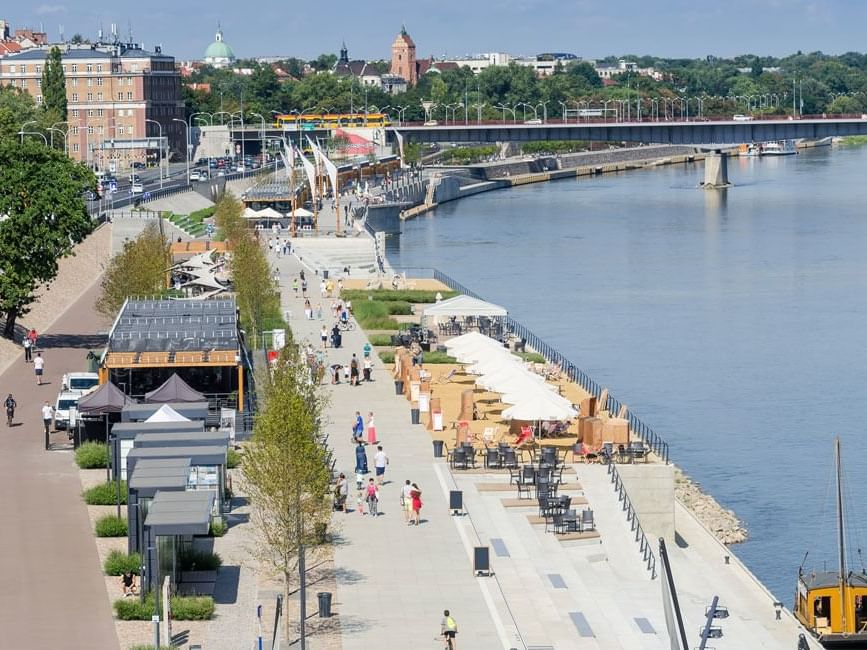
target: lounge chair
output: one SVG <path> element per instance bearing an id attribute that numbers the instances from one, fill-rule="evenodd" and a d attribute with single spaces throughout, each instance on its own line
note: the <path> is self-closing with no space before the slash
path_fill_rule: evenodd
<path id="1" fill-rule="evenodd" d="M 485 445 L 486 446 L 495 442 L 496 435 L 497 431 L 497 427 L 485 427 L 482 435 L 482 439 Z"/>
<path id="2" fill-rule="evenodd" d="M 437 381 L 437 383 L 446 384 L 450 382 L 453 377 L 457 374 L 457 370 L 452 368 L 447 374 L 440 377 Z"/>
<path id="3" fill-rule="evenodd" d="M 593 512 L 591 509 L 583 509 L 581 515 L 580 530 L 582 532 L 595 530 L 595 524 Z"/>
<path id="4" fill-rule="evenodd" d="M 466 448 L 462 447 L 457 447 L 452 451 L 451 464 L 452 469 L 468 469 L 468 456 Z"/>
<path id="5" fill-rule="evenodd" d="M 502 458 L 503 466 L 510 469 L 518 469 L 519 466 L 515 450 L 509 447 L 502 451 Z"/>

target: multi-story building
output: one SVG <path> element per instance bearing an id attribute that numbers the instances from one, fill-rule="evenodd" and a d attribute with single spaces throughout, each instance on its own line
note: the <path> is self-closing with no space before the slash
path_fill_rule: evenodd
<path id="1" fill-rule="evenodd" d="M 491 52 L 451 60 L 440 64 L 452 64 L 461 67 L 468 67 L 476 74 L 489 67 L 504 66 L 511 64 L 532 68 L 537 77 L 550 76 L 556 72 L 558 65 L 563 66 L 571 62 L 582 60 L 572 53 L 548 53 L 535 56 L 515 56 L 502 52 Z"/>
<path id="2" fill-rule="evenodd" d="M 126 169 L 134 162 L 156 163 L 163 157 L 185 159 L 187 136 L 183 122 L 185 113 L 180 84 L 180 73 L 176 70 L 174 58 L 162 53 L 158 46 L 151 53 L 132 43 L 59 44 L 66 83 L 68 110 L 66 127 L 68 154 L 74 159 L 86 162 L 95 169 Z M 0 84 L 15 86 L 29 92 L 38 104 L 42 103 L 41 83 L 43 68 L 51 46 L 44 46 L 0 58 Z"/>
<path id="3" fill-rule="evenodd" d="M 651 67 L 645 68 L 640 68 L 637 63 L 621 59 L 616 66 L 602 66 L 594 65 L 595 71 L 603 81 L 608 80 L 612 80 L 617 76 L 626 73 L 631 73 L 652 78 L 660 82 L 663 78 L 663 74 Z"/>
<path id="4" fill-rule="evenodd" d="M 408 34 L 405 27 L 402 27 L 401 31 L 396 38 L 391 47 L 392 54 L 390 74 L 405 79 L 409 86 L 413 86 L 417 83 L 418 75 L 416 56 L 416 46 L 412 39 Z"/>

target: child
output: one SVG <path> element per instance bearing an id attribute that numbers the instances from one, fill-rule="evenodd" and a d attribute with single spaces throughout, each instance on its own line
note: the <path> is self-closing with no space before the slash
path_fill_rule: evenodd
<path id="1" fill-rule="evenodd" d="M 360 514 L 363 515 L 365 514 L 363 505 L 364 503 L 363 496 L 363 492 L 359 491 L 357 494 L 357 509 Z M 361 484 L 359 481 L 359 487 Z"/>

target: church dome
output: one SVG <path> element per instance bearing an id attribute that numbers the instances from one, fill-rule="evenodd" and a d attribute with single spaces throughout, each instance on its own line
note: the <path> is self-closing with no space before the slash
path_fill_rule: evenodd
<path id="1" fill-rule="evenodd" d="M 222 31 L 218 30 L 216 34 L 215 41 L 210 44 L 206 49 L 204 57 L 206 62 L 230 62 L 235 60 L 235 56 L 231 47 L 223 40 Z"/>

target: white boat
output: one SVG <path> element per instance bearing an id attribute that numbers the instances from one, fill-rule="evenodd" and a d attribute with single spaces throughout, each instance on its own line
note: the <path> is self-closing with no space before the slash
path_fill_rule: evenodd
<path id="1" fill-rule="evenodd" d="M 798 151 L 794 140 L 788 139 L 758 143 L 754 143 L 750 145 L 747 151 L 747 156 L 772 156 L 795 155 Z"/>

